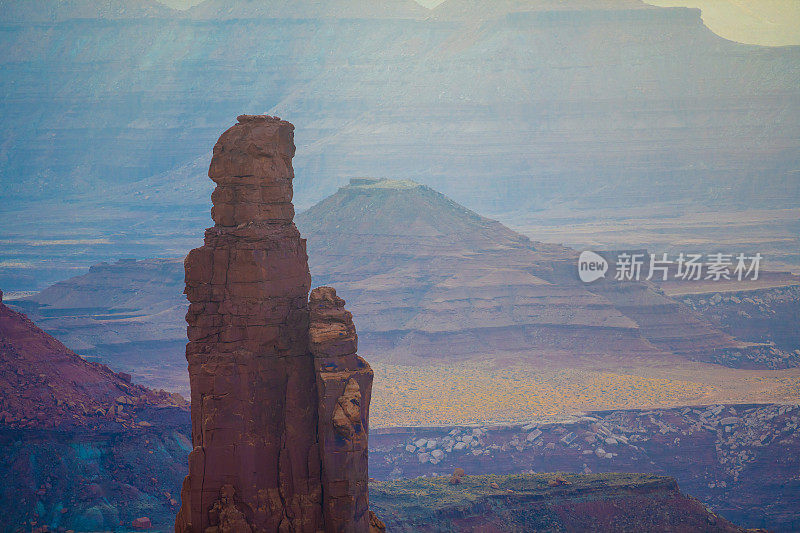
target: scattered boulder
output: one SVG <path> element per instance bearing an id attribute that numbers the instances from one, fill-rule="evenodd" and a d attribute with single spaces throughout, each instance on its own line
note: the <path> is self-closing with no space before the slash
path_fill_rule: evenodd
<path id="1" fill-rule="evenodd" d="M 133 520 L 132 525 L 133 529 L 152 529 L 151 519 L 147 517 L 140 517 Z"/>
<path id="2" fill-rule="evenodd" d="M 564 477 L 560 475 L 554 478 L 550 480 L 549 479 L 548 485 L 552 487 L 557 486 L 566 485 L 570 485 L 571 483 Z"/>
<path id="3" fill-rule="evenodd" d="M 526 439 L 528 442 L 532 442 L 542 435 L 542 431 L 538 429 L 536 429 L 527 435 Z"/>

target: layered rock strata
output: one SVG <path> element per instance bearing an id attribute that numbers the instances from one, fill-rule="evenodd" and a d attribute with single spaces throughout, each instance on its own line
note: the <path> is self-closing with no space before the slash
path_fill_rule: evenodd
<path id="1" fill-rule="evenodd" d="M 191 383 L 193 449 L 189 457 L 190 472 L 182 489 L 182 507 L 176 520 L 176 532 L 323 531 L 368 531 L 366 445 L 366 422 L 372 374 L 365 362 L 344 381 L 343 391 L 326 377 L 316 376 L 315 360 L 348 366 L 355 358 L 355 332 L 350 320 L 351 343 L 329 339 L 324 332 L 339 327 L 335 320 L 347 313 L 340 307 L 326 312 L 332 289 L 321 289 L 313 355 L 309 350 L 309 274 L 305 244 L 293 222 L 292 187 L 293 125 L 269 116 L 239 116 L 238 123 L 223 134 L 216 145 L 208 176 L 218 185 L 212 195 L 214 227 L 207 229 L 203 246 L 192 251 L 185 261 L 186 293 L 189 301 L 187 358 Z M 317 436 L 328 436 L 328 428 L 339 433 L 321 448 Z M 335 502 L 326 513 L 322 502 Z M 317 395 L 317 382 L 327 387 Z"/>

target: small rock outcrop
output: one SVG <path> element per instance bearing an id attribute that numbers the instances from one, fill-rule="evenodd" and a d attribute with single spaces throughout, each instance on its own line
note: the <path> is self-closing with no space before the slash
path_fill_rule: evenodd
<path id="1" fill-rule="evenodd" d="M 357 353 L 357 336 L 351 313 L 345 310 L 343 300 L 337 296 L 335 290 L 329 287 L 320 287 L 311 292 L 310 299 L 310 350 L 314 357 L 319 408 L 319 422 L 318 431 L 322 463 L 323 502 L 326 531 L 344 532 L 369 530 L 367 444 L 369 407 L 373 376 L 370 366 Z"/>
<path id="2" fill-rule="evenodd" d="M 182 489 L 182 507 L 176 519 L 176 532 L 328 531 L 367 532 L 381 523 L 369 513 L 367 489 L 367 419 L 373 372 L 356 353 L 356 336 L 352 318 L 330 287 L 314 290 L 309 308 L 310 277 L 305 244 L 293 222 L 292 187 L 293 125 L 277 118 L 265 116 L 239 116 L 238 123 L 224 133 L 216 144 L 208 176 L 218 185 L 212 195 L 214 227 L 207 229 L 204 246 L 192 251 L 185 260 L 189 342 L 186 351 L 191 384 L 193 449 L 189 457 L 190 472 Z"/>

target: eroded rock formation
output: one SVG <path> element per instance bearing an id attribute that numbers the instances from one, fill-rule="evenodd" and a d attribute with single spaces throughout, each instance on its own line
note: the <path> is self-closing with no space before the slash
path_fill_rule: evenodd
<path id="1" fill-rule="evenodd" d="M 314 315 L 309 346 L 309 274 L 305 244 L 293 222 L 292 187 L 293 125 L 269 116 L 240 116 L 238 123 L 223 134 L 215 147 L 208 176 L 218 185 L 212 195 L 214 227 L 207 229 L 204 246 L 191 252 L 185 261 L 186 293 L 189 301 L 187 357 L 191 384 L 193 449 L 189 457 L 190 473 L 183 484 L 182 507 L 176 520 L 176 532 L 325 531 L 370 531 L 367 490 L 367 417 L 372 374 L 367 364 L 355 355 L 356 337 L 351 318 L 331 288 L 317 289 L 312 300 Z"/>
<path id="2" fill-rule="evenodd" d="M 326 531 L 367 531 L 371 522 L 368 510 L 367 459 L 368 418 L 373 376 L 372 370 L 365 360 L 356 354 L 357 336 L 351 313 L 344 309 L 344 302 L 330 286 L 314 289 L 310 296 L 310 349 L 314 357 L 319 405 L 319 424 L 318 431 L 322 461 L 323 502 Z"/>

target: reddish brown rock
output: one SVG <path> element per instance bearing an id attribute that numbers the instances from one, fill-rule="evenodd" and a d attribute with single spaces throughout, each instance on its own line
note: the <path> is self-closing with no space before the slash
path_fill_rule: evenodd
<path id="1" fill-rule="evenodd" d="M 322 477 L 324 501 L 325 529 L 330 532 L 345 532 L 368 531 L 371 519 L 368 510 L 367 442 L 369 407 L 372 386 L 373 374 L 367 362 L 356 354 L 357 336 L 351 313 L 345 310 L 343 300 L 337 296 L 335 290 L 329 287 L 314 289 L 310 296 L 310 346 L 317 372 L 317 388 L 319 399 L 319 438 L 322 461 Z"/>
<path id="2" fill-rule="evenodd" d="M 386 529 L 385 523 L 378 518 L 370 509 L 369 514 L 369 528 L 370 533 L 385 533 Z"/>
<path id="3" fill-rule="evenodd" d="M 132 525 L 133 529 L 149 529 L 152 527 L 151 520 L 147 517 L 141 517 L 133 520 Z"/>
<path id="4" fill-rule="evenodd" d="M 243 116 L 217 142 L 208 174 L 217 185 L 212 197 L 214 226 L 206 231 L 204 246 L 191 252 L 185 262 L 186 293 L 190 303 L 187 315 L 189 341 L 186 351 L 191 384 L 193 449 L 189 457 L 190 472 L 182 487 L 182 506 L 176 520 L 176 532 L 369 531 L 371 521 L 367 506 L 367 418 L 372 375 L 368 365 L 355 354 L 355 331 L 351 319 L 332 289 L 319 289 L 312 298 L 314 317 L 309 348 L 309 274 L 305 244 L 293 222 L 292 187 L 293 125 L 269 116 Z M 341 371 L 315 373 L 315 363 L 341 365 Z"/>
<path id="5" fill-rule="evenodd" d="M 68 349 L 60 342 L 39 328 L 23 314 L 15 311 L 0 302 L 0 424 L 14 428 L 53 428 L 66 429 L 72 427 L 109 430 L 136 429 L 141 422 L 141 417 L 158 408 L 168 418 L 167 412 L 176 413 L 187 408 L 184 398 L 161 391 L 153 391 L 124 379 L 104 365 L 86 361 Z M 121 409 L 121 399 L 127 406 Z"/>
<path id="6" fill-rule="evenodd" d="M 234 523 L 265 531 L 317 531 L 322 523 L 320 461 L 316 435 L 316 398 L 313 359 L 308 352 L 308 294 L 310 282 L 305 245 L 293 223 L 292 188 L 293 125 L 271 117 L 240 117 L 239 123 L 224 133 L 216 145 L 208 176 L 218 184 L 212 196 L 215 226 L 206 231 L 204 246 L 191 252 L 185 262 L 187 296 L 189 300 L 187 356 L 192 394 L 192 435 L 194 448 L 189 457 L 190 469 L 175 530 L 204 532 L 210 526 L 225 531 L 246 531 Z"/>

